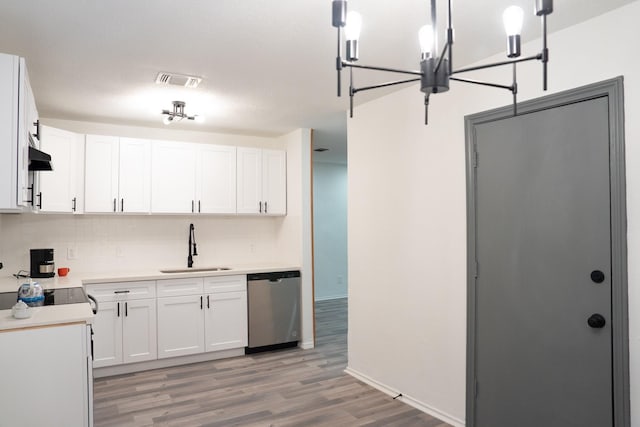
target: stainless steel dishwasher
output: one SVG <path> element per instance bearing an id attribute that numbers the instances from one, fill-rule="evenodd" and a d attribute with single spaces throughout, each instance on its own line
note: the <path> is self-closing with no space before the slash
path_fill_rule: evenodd
<path id="1" fill-rule="evenodd" d="M 299 271 L 278 272 L 251 274 L 247 275 L 248 299 L 248 345 L 244 353 L 250 354 L 257 352 L 297 346 L 300 335 L 300 292 L 301 280 Z"/>

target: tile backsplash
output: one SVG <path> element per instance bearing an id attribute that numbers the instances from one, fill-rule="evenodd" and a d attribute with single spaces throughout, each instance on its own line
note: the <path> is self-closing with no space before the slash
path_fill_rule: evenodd
<path id="1" fill-rule="evenodd" d="M 8 275 L 22 269 L 29 270 L 29 248 L 54 248 L 56 267 L 65 266 L 78 273 L 128 272 L 158 270 L 162 268 L 187 267 L 189 223 L 194 223 L 198 254 L 194 259 L 194 267 L 221 266 L 228 264 L 244 264 L 278 262 L 278 231 L 282 218 L 268 217 L 166 216 L 100 215 L 0 214 L 0 262 L 4 262 L 4 268 L 0 275 Z"/>

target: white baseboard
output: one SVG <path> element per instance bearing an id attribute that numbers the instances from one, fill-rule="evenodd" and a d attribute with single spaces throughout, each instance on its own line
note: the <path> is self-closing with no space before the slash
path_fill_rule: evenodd
<path id="1" fill-rule="evenodd" d="M 342 294 L 344 295 L 336 295 L 320 297 L 317 297 L 313 300 L 316 302 L 331 300 L 347 298 L 349 296 L 346 294 Z"/>
<path id="2" fill-rule="evenodd" d="M 244 346 L 243 348 L 204 353 L 192 355 L 176 357 L 164 359 L 158 359 L 150 361 L 104 367 L 93 368 L 93 377 L 98 378 L 149 370 L 169 367 L 221 359 L 240 356 L 244 356 Z"/>
<path id="3" fill-rule="evenodd" d="M 441 411 L 402 393 L 404 394 L 396 399 L 401 401 L 419 410 L 437 418 L 455 427 L 464 427 L 466 422 Z M 392 397 L 396 397 L 402 392 L 391 388 L 349 367 L 347 367 L 344 372 L 386 394 Z"/>

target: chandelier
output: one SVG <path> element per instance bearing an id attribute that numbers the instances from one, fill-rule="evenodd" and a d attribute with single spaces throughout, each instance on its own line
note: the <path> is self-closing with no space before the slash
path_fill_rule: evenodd
<path id="1" fill-rule="evenodd" d="M 350 84 L 349 88 L 350 106 L 350 116 L 353 117 L 353 100 L 356 93 L 364 91 L 419 81 L 424 94 L 425 116 L 425 124 L 428 124 L 428 108 L 430 95 L 448 91 L 450 80 L 502 89 L 510 91 L 513 97 L 513 113 L 517 116 L 517 96 L 518 88 L 516 67 L 518 63 L 536 60 L 542 63 L 543 90 L 547 91 L 547 66 L 549 54 L 547 46 L 547 16 L 553 12 L 553 0 L 535 0 L 534 13 L 541 18 L 542 28 L 542 48 L 539 54 L 521 58 L 521 40 L 520 35 L 524 13 L 520 7 L 510 6 L 504 11 L 503 19 L 507 36 L 507 54 L 508 60 L 453 70 L 453 53 L 454 33 L 452 21 L 452 0 L 448 0 L 448 25 L 446 33 L 446 42 L 438 56 L 436 0 L 431 0 L 431 10 L 430 25 L 423 26 L 418 33 L 421 50 L 420 71 L 415 71 L 356 64 L 359 56 L 358 40 L 360 35 L 362 17 L 356 12 L 347 12 L 347 0 L 332 0 L 332 25 L 337 28 L 338 45 L 336 62 L 337 76 L 337 96 L 341 96 L 341 73 L 344 68 L 350 68 Z M 353 86 L 353 68 L 355 68 L 411 75 L 411 78 L 357 88 Z M 511 85 L 506 85 L 458 77 L 458 74 L 485 69 L 509 65 L 513 68 Z M 341 27 L 343 28 L 346 41 L 346 54 L 343 59 Z"/>
<path id="2" fill-rule="evenodd" d="M 198 120 L 199 116 L 195 115 L 191 116 L 186 114 L 184 110 L 186 104 L 182 101 L 173 101 L 173 110 L 162 110 L 163 119 L 163 123 L 167 125 L 172 123 L 175 121 L 180 121 L 186 118 L 188 120 Z"/>

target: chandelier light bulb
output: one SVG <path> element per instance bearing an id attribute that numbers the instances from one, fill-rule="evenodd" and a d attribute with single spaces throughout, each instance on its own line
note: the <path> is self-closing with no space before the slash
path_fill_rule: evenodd
<path id="1" fill-rule="evenodd" d="M 423 59 L 430 57 L 432 52 L 434 37 L 433 27 L 430 25 L 425 25 L 420 28 L 418 35 L 421 50 Z"/>
<path id="2" fill-rule="evenodd" d="M 503 21 L 505 29 L 507 36 L 511 36 L 520 35 L 522 28 L 523 22 L 523 18 L 524 14 L 522 9 L 517 6 L 511 6 L 504 10 L 503 17 Z"/>
<path id="3" fill-rule="evenodd" d="M 166 125 L 168 125 L 172 122 L 173 118 L 173 117 L 169 115 L 165 115 L 163 118 L 163 123 Z"/>
<path id="4" fill-rule="evenodd" d="M 360 13 L 353 11 L 347 12 L 346 23 L 344 28 L 346 40 L 359 40 L 362 24 L 362 19 Z"/>

